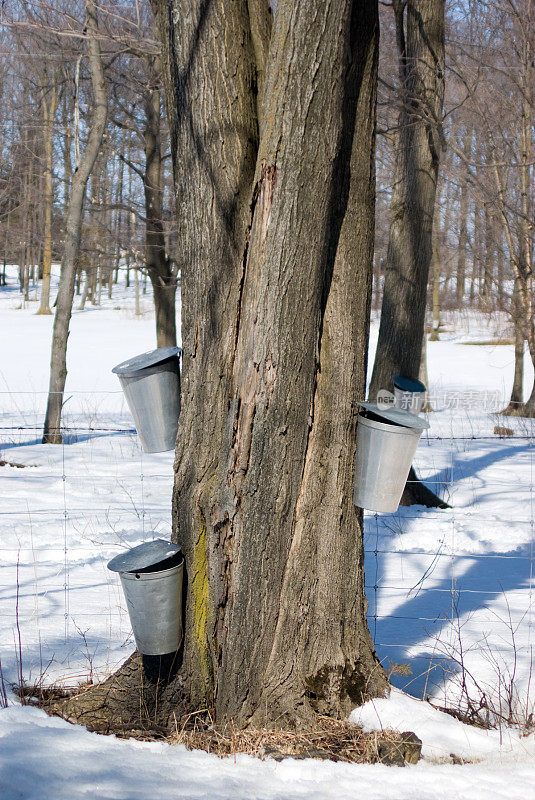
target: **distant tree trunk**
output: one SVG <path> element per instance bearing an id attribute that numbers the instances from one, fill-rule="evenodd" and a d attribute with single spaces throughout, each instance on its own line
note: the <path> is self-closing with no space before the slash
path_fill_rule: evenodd
<path id="1" fill-rule="evenodd" d="M 518 413 L 523 402 L 524 355 L 525 343 L 524 327 L 522 319 L 522 315 L 518 298 L 518 288 L 514 290 L 516 310 L 514 317 L 515 341 L 515 361 L 513 385 L 509 405 L 509 413 Z M 515 286 L 517 282 L 515 279 Z"/>
<path id="2" fill-rule="evenodd" d="M 430 341 L 438 341 L 439 337 L 440 321 L 440 278 L 441 264 L 438 237 L 435 234 L 432 254 L 433 262 L 432 304 L 432 327 L 430 337 Z M 425 344 L 424 345 L 422 353 L 426 352 Z M 424 385 L 428 386 L 427 379 Z M 425 343 L 425 331 L 423 339 Z M 438 224 L 437 219 L 434 224 Z"/>
<path id="3" fill-rule="evenodd" d="M 470 281 L 470 306 L 482 309 L 482 293 L 483 255 L 483 236 L 482 205 L 480 199 L 476 193 L 473 201 L 474 205 L 473 226 L 472 261 L 472 269 Z"/>
<path id="4" fill-rule="evenodd" d="M 489 204 L 485 203 L 484 212 L 485 221 L 484 256 L 483 296 L 487 302 L 491 300 L 494 280 L 495 249 L 493 223 L 491 211 Z"/>
<path id="5" fill-rule="evenodd" d="M 533 120 L 534 104 L 533 99 L 535 68 L 533 46 L 533 39 L 526 35 L 522 44 L 522 67 L 520 76 L 522 91 L 521 116 L 521 162 L 520 166 L 521 214 L 519 221 L 519 236 L 520 248 L 518 268 L 520 280 L 520 297 L 524 318 L 524 333 L 527 341 L 532 363 L 535 369 L 535 327 L 533 293 L 533 220 L 532 184 L 533 160 Z M 521 411 L 525 417 L 535 417 L 535 377 L 530 396 Z M 532 23 L 533 2 L 530 0 L 529 12 Z"/>
<path id="6" fill-rule="evenodd" d="M 500 228 L 499 237 L 494 240 L 498 242 L 496 254 L 497 266 L 496 273 L 497 271 L 497 303 L 499 311 L 503 311 L 505 307 L 504 296 L 504 259 L 503 236 L 503 232 Z"/>
<path id="7" fill-rule="evenodd" d="M 134 273 L 135 295 L 135 316 L 141 316 L 140 299 L 140 291 L 139 276 L 139 272 L 136 261 L 134 261 Z"/>
<path id="8" fill-rule="evenodd" d="M 122 244 L 122 210 L 124 178 L 124 162 L 121 160 L 118 165 L 119 175 L 116 197 L 116 202 L 119 207 L 116 213 L 115 222 L 115 240 L 114 244 L 115 248 L 114 275 L 110 277 L 110 281 L 108 295 L 110 299 L 112 296 L 112 283 L 117 284 L 120 264 L 121 255 L 123 251 Z"/>
<path id="9" fill-rule="evenodd" d="M 6 274 L 6 270 L 7 260 L 10 254 L 10 236 L 11 216 L 11 212 L 10 203 L 8 206 L 9 210 L 6 215 L 6 220 L 4 232 L 4 242 L 3 265 L 2 272 L 1 285 L 5 286 L 7 285 Z"/>
<path id="10" fill-rule="evenodd" d="M 171 262 L 166 252 L 163 222 L 163 196 L 161 166 L 161 122 L 160 93 L 158 89 L 152 89 L 144 93 L 145 125 L 145 167 L 144 182 L 146 229 L 145 250 L 146 265 L 153 289 L 156 323 L 157 347 L 176 346 L 176 316 L 175 301 L 177 281 Z"/>
<path id="11" fill-rule="evenodd" d="M 378 24 L 376 0 L 278 0 L 262 99 L 255 96 L 255 52 L 248 13 L 256 4 L 238 0 L 178 0 L 160 1 L 177 201 L 179 250 L 183 254 L 182 285 L 184 369 L 173 506 L 174 534 L 185 552 L 187 581 L 184 657 L 180 672 L 159 693 L 152 689 L 150 709 L 144 691 L 142 711 L 167 722 L 184 696 L 190 708 L 210 708 L 218 723 L 230 718 L 238 725 L 292 726 L 313 723 L 316 713 L 342 716 L 367 697 L 386 694 L 388 681 L 375 655 L 365 619 L 362 516 L 352 503 L 358 400 L 364 393 L 373 243 L 374 169 L 373 157 Z M 140 719 L 140 673 L 133 658 L 105 685 L 80 695 L 77 719 L 102 719 L 106 709 L 124 719 Z M 259 141 L 256 108 L 262 107 Z M 318 128 L 317 120 L 329 120 L 327 129 Z M 73 719 L 76 700 L 66 705 Z"/>
<path id="12" fill-rule="evenodd" d="M 30 157 L 25 178 L 23 182 L 24 192 L 21 205 L 22 207 L 22 238 L 19 249 L 19 267 L 18 271 L 20 288 L 24 301 L 29 300 L 29 275 L 27 257 L 27 249 L 26 244 L 30 234 L 30 190 L 33 173 L 33 159 Z M 24 143 L 26 151 L 28 148 L 28 132 L 25 128 L 24 137 Z"/>
<path id="13" fill-rule="evenodd" d="M 503 173 L 496 165 L 494 172 L 500 203 L 500 211 L 515 276 L 515 325 L 518 311 L 522 314 L 523 334 L 527 343 L 532 363 L 535 368 L 535 326 L 533 288 L 533 259 L 532 184 L 532 143 L 533 107 L 533 84 L 534 66 L 532 42 L 528 35 L 525 35 L 521 44 L 520 83 L 521 89 L 520 142 L 520 212 L 518 220 L 518 247 L 516 253 L 510 225 L 509 212 L 503 200 L 506 188 Z M 535 416 L 535 379 L 527 402 L 517 408 L 515 414 L 519 416 L 531 417 Z M 518 338 L 516 344 L 519 359 L 520 342 Z M 513 413 L 514 404 L 509 405 L 508 413 Z"/>
<path id="14" fill-rule="evenodd" d="M 442 138 L 442 113 L 444 89 L 444 0 L 393 0 L 399 67 L 399 129 L 396 151 L 395 183 L 393 189 L 390 210 L 390 225 L 385 280 L 378 341 L 369 394 L 372 401 L 381 389 L 392 390 L 392 377 L 397 374 L 418 379 L 424 333 L 428 278 L 432 254 L 432 231 Z M 444 505 L 440 499 L 419 482 L 411 469 L 401 504 Z"/>
<path id="15" fill-rule="evenodd" d="M 49 103 L 46 97 L 42 97 L 42 104 L 45 127 L 45 136 L 44 147 L 45 151 L 44 198 L 44 237 L 43 260 L 43 277 L 41 290 L 40 307 L 36 313 L 42 315 L 48 315 L 52 313 L 50 307 L 50 295 L 52 248 L 52 223 L 53 201 L 53 139 L 54 121 L 57 105 L 57 91 L 54 84 L 51 89 Z"/>
<path id="16" fill-rule="evenodd" d="M 396 25 L 399 63 L 400 104 L 395 176 L 390 209 L 390 227 L 383 298 L 378 342 L 370 389 L 370 397 L 374 398 L 381 389 L 392 390 L 392 375 L 397 374 L 417 378 L 420 364 L 425 315 L 428 277 L 432 251 L 432 226 L 442 138 L 441 132 L 444 85 L 444 0 L 393 0 Z"/>
<path id="17" fill-rule="evenodd" d="M 463 180 L 461 184 L 460 193 L 461 191 L 459 213 L 459 231 L 457 261 L 456 292 L 457 308 L 462 309 L 465 291 L 466 269 L 466 256 L 468 239 L 469 190 L 467 181 Z M 466 134 L 463 147 L 463 152 L 469 161 L 472 147 L 473 132 L 471 126 Z"/>
<path id="18" fill-rule="evenodd" d="M 67 374 L 66 360 L 70 318 L 72 313 L 75 280 L 79 254 L 84 202 L 87 183 L 99 151 L 106 125 L 107 115 L 107 95 L 99 44 L 96 6 L 93 0 L 86 0 L 88 47 L 94 109 L 92 123 L 87 145 L 78 168 L 72 177 L 72 186 L 65 228 L 65 243 L 53 331 L 49 393 L 44 428 L 43 443 L 58 444 L 62 442 L 61 421 L 64 388 Z"/>

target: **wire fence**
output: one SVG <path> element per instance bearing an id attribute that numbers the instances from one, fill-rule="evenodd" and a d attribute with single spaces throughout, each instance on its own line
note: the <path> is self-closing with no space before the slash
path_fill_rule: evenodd
<path id="1" fill-rule="evenodd" d="M 494 434 L 495 418 L 485 413 L 446 409 L 429 415 L 432 431 L 421 439 L 415 467 L 422 480 L 448 502 L 451 508 L 400 507 L 396 514 L 365 514 L 364 543 L 369 626 L 380 658 L 398 685 L 420 695 L 442 691 L 472 660 L 490 682 L 492 672 L 511 673 L 516 680 L 529 682 L 533 660 L 534 553 L 535 532 L 533 451 L 535 431 L 531 420 L 509 420 L 507 436 Z M 89 416 L 82 402 L 66 417 L 62 445 L 41 445 L 42 413 L 35 410 L 43 398 L 34 393 L 0 395 L 8 409 L 0 415 L 0 649 L 3 668 L 9 678 L 23 673 L 26 680 L 71 680 L 104 675 L 134 649 L 125 604 L 115 576 L 106 569 L 106 561 L 123 549 L 151 537 L 170 536 L 173 453 L 144 455 L 118 392 L 101 393 L 110 410 L 93 410 Z"/>

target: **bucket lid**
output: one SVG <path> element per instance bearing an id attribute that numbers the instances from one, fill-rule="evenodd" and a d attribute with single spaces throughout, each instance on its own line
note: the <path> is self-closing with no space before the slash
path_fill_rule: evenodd
<path id="1" fill-rule="evenodd" d="M 394 376 L 392 378 L 394 386 L 402 391 L 411 392 L 425 392 L 426 388 L 424 384 L 419 380 L 406 377 L 402 376 Z"/>
<path id="2" fill-rule="evenodd" d="M 125 376 L 134 374 L 148 367 L 154 366 L 180 354 L 182 349 L 178 347 L 167 346 L 144 353 L 129 359 L 112 368 L 112 372 L 116 374 Z"/>
<path id="3" fill-rule="evenodd" d="M 391 422 L 409 428 L 423 430 L 428 429 L 430 426 L 428 421 L 405 410 L 393 407 L 384 407 L 375 403 L 365 402 L 360 402 L 359 405 L 366 410 L 383 419 L 388 422 Z"/>
<path id="4" fill-rule="evenodd" d="M 132 572 L 153 566 L 181 552 L 181 546 L 161 539 L 156 539 L 134 547 L 129 550 L 114 557 L 108 563 L 108 569 L 115 572 Z"/>

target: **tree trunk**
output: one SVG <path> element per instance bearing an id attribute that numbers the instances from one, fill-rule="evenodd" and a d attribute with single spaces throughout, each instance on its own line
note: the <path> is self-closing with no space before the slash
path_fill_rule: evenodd
<path id="1" fill-rule="evenodd" d="M 184 654 L 181 670 L 158 695 L 158 718 L 165 723 L 184 695 L 191 708 L 210 708 L 217 722 L 230 718 L 237 724 L 284 726 L 313 721 L 316 712 L 340 717 L 368 697 L 387 693 L 387 679 L 377 660 L 366 623 L 363 572 L 362 514 L 352 503 L 358 400 L 364 394 L 373 242 L 374 170 L 373 158 L 378 25 L 376 0 L 278 1 L 271 43 L 258 141 L 255 55 L 246 0 L 213 0 L 209 3 L 174 0 L 172 16 L 162 0 L 161 15 L 178 218 L 179 251 L 183 254 L 183 378 L 173 502 L 174 535 L 185 551 L 187 582 Z M 129 708 L 139 708 L 140 663 L 130 660 L 112 686 L 89 693 L 93 718 L 114 705 L 123 719 Z"/>
<path id="2" fill-rule="evenodd" d="M 139 272 L 136 261 L 134 261 L 134 274 L 135 296 L 135 316 L 141 316 L 140 297 Z"/>
<path id="3" fill-rule="evenodd" d="M 177 448 L 174 500 L 175 535 L 183 544 L 191 582 L 186 611 L 185 668 L 194 701 L 214 705 L 217 720 L 229 716 L 239 722 L 289 724 L 316 711 L 338 715 L 386 684 L 376 661 L 364 617 L 361 520 L 351 500 L 356 428 L 356 401 L 363 391 L 373 232 L 372 144 L 377 22 L 372 2 L 359 12 L 356 3 L 338 3 L 278 4 L 268 68 L 253 200 L 239 182 L 251 184 L 256 123 L 254 96 L 247 90 L 255 54 L 221 50 L 222 43 L 203 37 L 210 50 L 201 72 L 173 84 L 181 99 L 189 96 L 190 120 L 170 124 L 178 145 L 175 172 L 182 252 L 190 253 L 183 266 L 184 393 Z M 211 83 L 237 71 L 224 61 L 238 61 L 236 96 L 243 100 L 239 119 L 229 120 L 219 92 L 205 93 Z M 237 2 L 223 24 L 236 26 L 231 41 L 248 40 L 246 6 Z M 179 75 L 183 75 L 194 30 L 180 31 L 172 58 Z M 219 152 L 219 136 L 198 146 L 205 119 L 220 120 L 228 155 Z M 318 146 L 315 114 L 331 121 L 328 137 Z M 360 116 L 349 185 L 348 180 L 357 102 Z M 339 554 L 356 567 L 349 580 Z M 185 175 L 181 162 L 185 155 L 193 174 Z M 342 629 L 332 623 L 337 618 L 346 621 Z M 220 3 L 213 3 L 213 14 L 221 13 Z"/>
<path id="4" fill-rule="evenodd" d="M 161 166 L 161 142 L 160 129 L 161 125 L 160 94 L 159 89 L 151 89 L 144 94 L 145 125 L 145 168 L 144 183 L 146 224 L 145 239 L 145 253 L 146 265 L 153 289 L 156 323 L 157 347 L 176 346 L 176 318 L 175 301 L 177 281 L 171 262 L 166 252 L 163 222 L 163 196 Z"/>
<path id="5" fill-rule="evenodd" d="M 92 0 L 86 0 L 89 60 L 93 93 L 94 111 L 92 124 L 87 145 L 79 166 L 73 176 L 71 193 L 66 222 L 64 252 L 56 308 L 53 333 L 50 382 L 47 408 L 44 427 L 43 443 L 59 444 L 62 440 L 61 431 L 61 419 L 64 391 L 67 372 L 66 360 L 70 318 L 71 318 L 77 264 L 79 255 L 84 202 L 87 183 L 99 151 L 107 120 L 107 95 L 99 43 L 96 6 Z"/>
<path id="6" fill-rule="evenodd" d="M 394 0 L 393 6 L 395 17 L 399 64 L 400 95 L 399 130 L 396 152 L 396 170 L 390 210 L 390 226 L 384 289 L 378 343 L 369 392 L 370 398 L 375 398 L 381 389 L 393 390 L 392 377 L 396 374 L 418 379 L 425 322 L 428 277 L 432 253 L 432 234 L 435 200 L 442 139 L 442 109 L 444 89 L 444 0 Z M 446 507 L 443 501 L 418 481 L 415 471 L 411 468 L 401 505 L 420 504 L 436 507 Z"/>
<path id="7" fill-rule="evenodd" d="M 532 129 L 533 107 L 533 63 L 532 43 L 527 35 L 522 37 L 521 48 L 520 81 L 521 90 L 520 161 L 519 165 L 520 179 L 520 212 L 518 222 L 518 248 L 515 254 L 509 219 L 509 214 L 503 202 L 505 188 L 502 173 L 496 168 L 494 172 L 500 200 L 500 210 L 510 252 L 513 256 L 511 260 L 515 275 L 515 296 L 517 303 L 514 308 L 515 316 L 521 310 L 523 333 L 527 343 L 532 363 L 535 367 L 535 326 L 533 292 L 532 197 Z M 515 415 L 527 417 L 535 417 L 535 379 L 527 402 L 518 408 Z"/>
<path id="8" fill-rule="evenodd" d="M 518 411 L 520 406 L 523 402 L 523 387 L 524 365 L 524 346 L 525 340 L 522 323 L 519 320 L 515 320 L 515 364 L 513 386 L 510 401 L 510 405 L 512 405 L 514 410 Z"/>
<path id="9" fill-rule="evenodd" d="M 116 202 L 119 207 L 116 212 L 115 221 L 115 228 L 114 255 L 115 253 L 113 275 L 110 276 L 108 295 L 110 299 L 112 296 L 112 285 L 118 283 L 118 279 L 121 256 L 123 252 L 122 241 L 122 210 L 124 178 L 124 163 L 121 159 L 118 164 L 119 176 L 116 198 Z"/>
<path id="10" fill-rule="evenodd" d="M 370 389 L 370 397 L 375 398 L 381 389 L 392 390 L 392 376 L 396 374 L 414 378 L 418 377 L 424 329 L 428 277 L 432 251 L 432 226 L 442 138 L 441 128 L 444 85 L 444 0 L 410 0 L 406 3 L 395 0 L 394 7 L 398 47 L 400 91 L 399 131 L 396 152 L 396 170 L 390 210 L 390 227 L 384 289 L 378 342 Z"/>
<path id="11" fill-rule="evenodd" d="M 56 95 L 56 86 L 54 85 L 51 91 L 50 104 L 43 96 L 42 103 L 45 126 L 45 138 L 44 147 L 45 151 L 44 200 L 44 223 L 43 276 L 41 291 L 40 306 L 36 313 L 40 315 L 48 315 L 52 313 L 50 307 L 50 295 L 52 248 L 52 223 L 53 201 L 53 127 L 57 104 Z"/>
<path id="12" fill-rule="evenodd" d="M 85 280 L 83 286 L 80 303 L 79 302 L 78 310 L 84 310 L 88 298 L 90 293 L 90 269 L 88 268 L 85 272 Z"/>
<path id="13" fill-rule="evenodd" d="M 465 291 L 466 267 L 466 255 L 468 240 L 468 227 L 469 193 L 467 180 L 463 180 L 460 187 L 459 230 L 457 261 L 456 292 L 457 308 L 462 310 Z M 471 158 L 473 132 L 470 126 L 464 141 L 463 151 L 467 159 Z"/>
<path id="14" fill-rule="evenodd" d="M 485 202 L 484 211 L 485 224 L 484 265 L 483 288 L 482 294 L 487 302 L 486 308 L 489 308 L 489 303 L 492 297 L 494 281 L 495 249 L 493 222 L 490 205 Z M 492 159 L 492 154 L 488 154 L 488 160 Z"/>
<path id="15" fill-rule="evenodd" d="M 513 386 L 508 406 L 500 413 L 512 416 L 518 415 L 522 411 L 523 397 L 524 357 L 525 331 L 522 307 L 520 297 L 519 279 L 515 277 L 512 302 L 512 313 L 515 335 L 515 347 L 514 351 L 515 357 Z"/>
<path id="16" fill-rule="evenodd" d="M 440 273 L 441 269 L 440 254 L 438 236 L 435 236 L 435 241 L 433 245 L 433 274 L 432 297 L 432 328 L 430 336 L 430 341 L 439 341 L 440 319 Z M 427 388 L 428 384 L 426 379 L 424 382 Z M 425 344 L 422 353 L 426 352 Z M 425 343 L 425 331 L 423 339 Z"/>
<path id="17" fill-rule="evenodd" d="M 534 74 L 533 41 L 526 35 L 522 44 L 522 58 L 521 81 L 522 92 L 521 115 L 521 162 L 520 166 L 521 212 L 519 223 L 520 256 L 519 260 L 520 278 L 520 295 L 524 319 L 524 330 L 532 363 L 535 368 L 535 326 L 533 300 L 533 232 L 532 177 L 533 167 L 532 162 L 533 142 L 533 80 Z M 535 417 L 535 377 L 530 395 L 522 410 L 523 417 Z M 532 21 L 532 4 L 530 0 L 529 17 Z"/>

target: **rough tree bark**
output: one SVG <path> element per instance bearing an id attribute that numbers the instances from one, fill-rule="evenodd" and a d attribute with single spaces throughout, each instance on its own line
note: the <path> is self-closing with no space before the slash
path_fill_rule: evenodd
<path id="1" fill-rule="evenodd" d="M 87 22 L 88 52 L 94 101 L 94 110 L 92 123 L 86 148 L 79 165 L 73 176 L 65 227 L 65 242 L 54 324 L 51 359 L 51 368 L 48 401 L 43 434 L 43 443 L 59 444 L 62 440 L 61 431 L 61 420 L 64 390 L 67 372 L 66 360 L 69 326 L 72 310 L 77 265 L 79 254 L 84 201 L 87 183 L 99 151 L 107 120 L 107 94 L 99 44 L 97 14 L 95 3 L 91 0 L 86 0 Z"/>
<path id="2" fill-rule="evenodd" d="M 208 24 L 198 46 L 208 45 L 210 51 L 186 73 L 195 36 L 203 22 L 200 15 L 188 31 L 180 24 L 171 31 L 178 115 L 173 130 L 179 156 L 175 173 L 182 246 L 189 254 L 183 275 L 184 409 L 177 441 L 174 505 L 175 536 L 183 543 L 191 583 L 186 610 L 185 675 L 197 703 L 209 703 L 219 720 L 228 715 L 240 723 L 288 725 L 320 713 L 341 715 L 370 695 L 386 691 L 386 680 L 376 660 L 365 619 L 361 517 L 352 504 L 352 479 L 356 437 L 357 401 L 364 389 L 373 233 L 373 149 L 377 24 L 375 3 L 336 2 L 278 3 L 266 75 L 253 191 L 240 187 L 253 163 L 247 126 L 255 123 L 253 94 L 241 85 L 235 95 L 245 103 L 234 128 L 216 86 L 222 76 L 234 73 L 212 57 L 241 61 L 240 79 L 248 81 L 255 62 L 254 49 L 246 51 L 248 20 L 243 2 L 234 2 L 232 23 L 245 34 L 228 39 L 225 54 Z M 206 119 L 219 121 L 226 137 L 202 135 Z M 245 153 L 220 152 L 233 140 Z M 219 17 L 223 6 L 213 0 L 209 13 Z M 194 175 L 183 173 L 184 153 Z M 223 266 L 220 243 L 228 248 Z"/>
<path id="3" fill-rule="evenodd" d="M 257 96 L 256 50 L 248 9 L 258 5 L 241 0 L 159 0 L 177 202 L 179 247 L 183 260 L 182 285 L 183 379 L 173 502 L 174 536 L 184 547 L 187 576 L 185 639 L 181 669 L 158 690 L 150 689 L 139 659 L 132 658 L 107 684 L 66 705 L 65 716 L 94 724 L 110 713 L 131 725 L 141 714 L 165 725 L 184 698 L 191 708 L 210 708 L 217 722 L 230 718 L 238 725 L 290 726 L 314 719 L 316 712 L 340 717 L 368 697 L 387 693 L 388 682 L 375 654 L 365 618 L 363 570 L 362 514 L 351 503 L 358 401 L 364 394 L 374 223 L 374 139 L 378 25 L 376 0 L 279 0 L 266 67 L 263 99 Z"/>
<path id="4" fill-rule="evenodd" d="M 390 223 L 385 278 L 378 343 L 369 392 L 370 399 L 376 398 L 380 389 L 392 390 L 392 376 L 396 374 L 418 379 L 424 330 L 428 277 L 432 254 L 432 228 L 442 140 L 442 113 L 444 89 L 444 0 L 393 0 L 399 67 L 399 104 L 395 178 L 390 208 Z M 417 479 L 415 472 L 411 469 L 401 503 L 445 507 L 444 503 Z"/>

